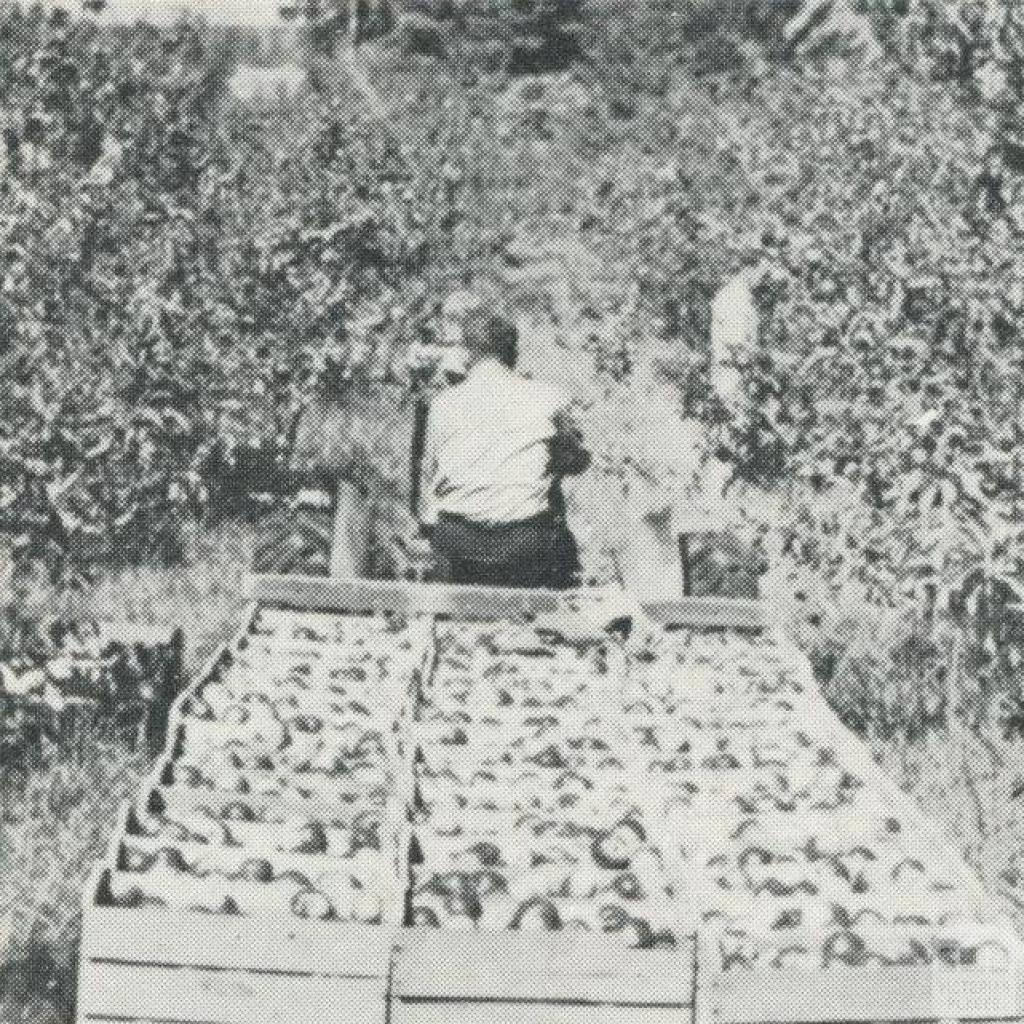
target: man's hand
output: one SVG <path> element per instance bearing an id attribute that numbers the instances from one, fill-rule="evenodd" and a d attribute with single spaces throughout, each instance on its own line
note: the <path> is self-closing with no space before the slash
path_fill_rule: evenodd
<path id="1" fill-rule="evenodd" d="M 433 554 L 432 540 L 433 526 L 423 525 L 418 533 L 406 539 L 405 545 L 408 555 L 413 558 L 425 560 L 431 558 Z"/>
<path id="2" fill-rule="evenodd" d="M 550 471 L 553 476 L 558 477 L 579 475 L 588 469 L 593 458 L 584 446 L 582 433 L 570 414 L 564 412 L 555 415 L 554 422 L 556 432 L 550 443 Z"/>

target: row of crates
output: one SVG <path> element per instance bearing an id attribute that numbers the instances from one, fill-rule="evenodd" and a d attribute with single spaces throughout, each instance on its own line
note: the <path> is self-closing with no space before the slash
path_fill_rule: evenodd
<path id="1" fill-rule="evenodd" d="M 402 718 L 406 686 L 423 685 L 435 668 L 430 640 L 439 621 L 521 622 L 567 611 L 564 595 L 411 584 L 264 576 L 249 582 L 253 604 L 235 641 L 217 655 L 177 702 L 171 718 L 167 749 L 133 805 L 124 809 L 105 861 L 97 866 L 85 898 L 78 1009 L 79 1023 L 310 1024 L 323 1020 L 441 1024 L 577 1024 L 662 1024 L 685 1020 L 721 1023 L 1010 1019 L 1021 1017 L 1020 944 L 1011 926 L 995 916 L 970 928 L 919 926 L 921 940 L 949 954 L 913 966 L 872 962 L 856 967 L 784 967 L 753 971 L 725 970 L 722 963 L 723 931 L 714 921 L 698 923 L 673 948 L 627 949 L 602 934 L 456 931 L 408 926 L 403 900 L 408 876 L 408 827 L 404 812 L 412 755 Z M 352 636 L 374 653 L 376 624 L 395 614 L 410 619 L 409 650 L 393 663 L 379 700 L 394 728 L 377 729 L 367 721 L 347 735 L 350 774 L 332 790 L 306 781 L 292 786 L 256 784 L 281 753 L 273 722 L 247 725 L 246 735 L 266 735 L 260 766 L 222 762 L 223 775 L 208 779 L 184 756 L 190 742 L 217 746 L 222 724 L 199 716 L 218 681 L 256 649 L 272 660 L 274 645 L 260 635 L 260 622 L 285 609 L 307 639 L 282 642 L 281 651 L 323 650 L 298 674 L 292 710 L 301 731 L 316 716 L 345 734 L 345 716 L 368 707 L 375 672 L 353 679 L 352 650 L 341 636 L 330 638 L 332 615 L 350 616 Z M 865 749 L 832 718 L 824 702 L 811 702 L 806 729 L 839 737 L 841 760 L 912 827 L 917 850 L 944 848 L 941 836 L 876 767 Z M 646 610 L 664 626 L 773 633 L 768 611 L 756 602 L 692 598 Z M 945 854 L 966 901 L 980 903 L 987 898 L 969 867 Z M 144 886 L 132 889 L 132 870 L 145 862 L 155 869 L 165 906 L 149 902 Z M 188 882 L 177 896 L 174 882 L 185 854 L 208 873 L 204 883 Z M 295 903 L 287 884 L 312 877 L 328 899 Z M 352 679 L 329 697 L 316 687 L 333 665 Z M 379 898 L 351 900 L 358 872 L 380 884 Z M 340 890 L 324 880 L 338 863 L 348 865 Z M 204 902 L 206 912 L 187 909 L 188 900 Z M 679 907 L 679 920 L 692 919 L 692 907 Z M 298 820 L 307 830 L 281 837 Z M 803 662 L 809 692 L 814 686 L 809 666 Z M 268 893 L 281 880 L 278 904 Z"/>

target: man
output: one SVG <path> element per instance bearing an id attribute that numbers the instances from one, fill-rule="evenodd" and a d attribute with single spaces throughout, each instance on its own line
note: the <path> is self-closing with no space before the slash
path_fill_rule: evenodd
<path id="1" fill-rule="evenodd" d="M 449 296 L 441 306 L 435 352 L 439 354 L 428 379 L 420 378 L 421 388 L 415 403 L 411 462 L 412 468 L 411 509 L 413 516 L 419 517 L 421 497 L 422 472 L 429 408 L 428 392 L 455 384 L 465 379 L 467 356 L 463 345 L 464 323 L 467 316 L 484 308 L 484 299 L 470 289 L 462 289 Z M 422 350 L 421 346 L 417 358 Z"/>
<path id="2" fill-rule="evenodd" d="M 759 318 L 755 294 L 765 275 L 766 266 L 763 248 L 759 241 L 745 243 L 741 248 L 738 260 L 738 270 L 717 292 L 712 303 L 711 318 L 711 381 L 713 389 L 731 414 L 742 416 L 746 406 L 742 369 L 753 357 L 758 347 Z"/>
<path id="3" fill-rule="evenodd" d="M 435 550 L 447 557 L 453 582 L 498 586 L 564 589 L 572 585 L 578 568 L 576 546 L 560 508 L 560 478 L 584 472 L 591 460 L 567 412 L 568 400 L 558 389 L 517 375 L 518 337 L 513 323 L 479 309 L 466 315 L 462 341 L 467 361 L 465 380 L 434 397 L 427 422 L 419 518 Z"/>

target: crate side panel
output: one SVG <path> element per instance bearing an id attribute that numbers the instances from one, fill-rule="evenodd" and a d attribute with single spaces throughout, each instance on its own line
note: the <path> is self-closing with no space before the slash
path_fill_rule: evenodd
<path id="1" fill-rule="evenodd" d="M 89 960 L 224 969 L 257 969 L 269 972 L 295 972 L 358 978 L 383 978 L 387 974 L 393 933 L 386 929 L 364 926 L 275 920 L 263 918 L 189 914 L 93 906 L 87 910 L 83 924 L 82 957 Z"/>
<path id="2" fill-rule="evenodd" d="M 828 1021 L 860 1022 L 881 1021 L 913 1021 L 942 1019 L 981 1020 L 1020 1018 L 1018 984 L 1010 972 L 982 971 L 938 972 L 930 968 L 897 967 L 879 968 L 868 967 L 816 971 L 780 971 L 775 975 L 737 971 L 734 977 L 718 975 L 709 987 L 698 991 L 699 1019 L 720 1024 L 813 1024 Z"/>
<path id="3" fill-rule="evenodd" d="M 689 938 L 676 950 L 628 950 L 605 938 L 584 935 L 520 933 L 484 934 L 410 930 L 401 936 L 394 974 L 394 991 L 403 997 L 424 999 L 563 1000 L 681 1006 L 692 1005 L 695 964 L 695 943 Z"/>
<path id="4" fill-rule="evenodd" d="M 760 600 L 741 598 L 688 597 L 673 601 L 656 602 L 645 605 L 645 611 L 653 620 L 666 627 L 689 628 L 724 628 L 744 630 L 762 630 L 769 627 L 772 621 L 766 605 Z"/>
<path id="5" fill-rule="evenodd" d="M 399 1000 L 392 1003 L 390 1024 L 689 1024 L 692 1015 L 690 1009 L 662 1006 L 630 1006 L 600 1005 L 567 1002 Z"/>
<path id="6" fill-rule="evenodd" d="M 250 577 L 246 584 L 247 593 L 262 604 L 283 606 L 304 610 L 322 610 L 355 613 L 389 611 L 408 614 L 436 614 L 471 619 L 492 619 L 519 618 L 557 610 L 565 598 L 561 591 L 523 590 L 440 584 L 412 584 L 399 581 L 341 580 L 321 577 L 283 576 L 266 575 Z"/>
<path id="7" fill-rule="evenodd" d="M 79 1013 L 84 1019 L 159 1020 L 209 1024 L 266 1024 L 282 1020 L 294 1024 L 319 1024 L 330 1019 L 359 1024 L 383 1024 L 386 1018 L 385 984 L 376 980 L 234 971 L 90 962 L 83 974 Z"/>

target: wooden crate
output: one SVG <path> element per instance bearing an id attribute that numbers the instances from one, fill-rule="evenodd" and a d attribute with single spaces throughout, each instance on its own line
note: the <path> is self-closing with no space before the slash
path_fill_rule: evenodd
<path id="1" fill-rule="evenodd" d="M 401 928 L 398 898 L 385 926 L 375 927 L 115 908 L 104 904 L 105 873 L 113 867 L 109 861 L 97 870 L 85 901 L 78 1024 L 258 1024 L 392 1021 L 396 1024 L 663 1024 L 693 1020 L 705 1024 L 809 1024 L 813 1021 L 1004 1019 L 1023 1017 L 1017 936 L 1006 933 L 1014 957 L 1006 970 L 964 966 L 955 969 L 867 966 L 863 968 L 724 972 L 709 951 L 710 932 L 684 938 L 676 949 L 630 951 L 608 936 L 565 933 L 483 933 Z M 571 596 L 555 592 L 289 577 L 254 577 L 247 584 L 253 602 L 237 639 L 215 655 L 195 685 L 215 676 L 232 652 L 244 644 L 258 606 L 354 614 L 386 612 L 470 621 L 529 621 L 571 609 Z M 842 728 L 818 696 L 806 659 L 774 631 L 771 614 L 759 602 L 739 599 L 690 598 L 645 608 L 647 616 L 665 626 L 771 632 L 805 675 L 810 697 L 794 702 L 793 714 L 811 734 L 837 738 L 840 762 L 860 776 L 929 843 L 942 846 L 941 837 L 914 805 L 875 766 L 866 748 Z M 143 796 L 187 809 L 236 800 L 236 795 L 163 786 L 165 760 L 143 788 Z M 972 902 L 986 898 L 979 880 L 952 855 L 958 885 Z M 314 801 L 263 800 L 271 817 L 317 809 Z M 182 696 L 172 715 L 172 726 L 181 723 Z"/>
<path id="2" fill-rule="evenodd" d="M 915 938 L 928 947 L 941 943 L 949 957 L 929 964 L 892 966 L 876 961 L 861 965 L 809 968 L 758 968 L 721 970 L 716 949 L 717 929 L 706 929 L 700 936 L 696 1024 L 813 1024 L 820 1021 L 872 1022 L 889 1021 L 1009 1020 L 1021 1018 L 1021 946 L 1012 926 L 1007 922 L 984 925 L 959 925 L 944 929 L 907 927 L 893 930 Z M 998 949 L 996 964 L 972 963 L 960 952 L 979 947 Z M 796 935 L 773 940 L 780 946 L 807 940 L 811 949 L 820 948 L 822 936 Z"/>
<path id="3" fill-rule="evenodd" d="M 303 922 L 179 913 L 161 910 L 121 909 L 102 906 L 105 866 L 94 875 L 83 921 L 78 1006 L 78 1024 L 278 1024 L 319 1024 L 331 1020 L 376 1024 L 386 1019 L 388 977 L 393 939 L 391 929 Z"/>
<path id="4" fill-rule="evenodd" d="M 686 937 L 679 948 L 671 950 L 628 950 L 606 937 L 565 933 L 502 933 L 498 934 L 441 932 L 431 929 L 409 929 L 399 937 L 394 960 L 391 1019 L 396 1024 L 658 1024 L 688 1021 L 692 1016 L 695 980 L 695 941 Z"/>

